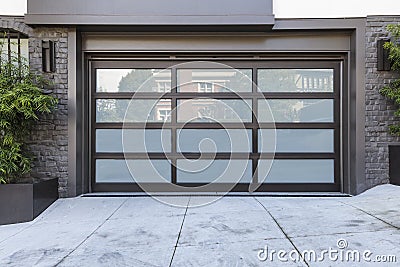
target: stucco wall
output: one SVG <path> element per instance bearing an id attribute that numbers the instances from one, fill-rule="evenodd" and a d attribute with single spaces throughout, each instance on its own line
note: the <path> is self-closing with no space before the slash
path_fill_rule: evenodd
<path id="1" fill-rule="evenodd" d="M 384 86 L 388 84 L 397 76 L 395 72 L 391 71 L 377 71 L 377 40 L 388 36 L 386 29 L 386 25 L 391 24 L 400 23 L 400 16 L 371 16 L 367 17 L 366 38 L 366 127 L 365 131 L 366 151 L 366 172 L 367 186 L 372 187 L 376 185 L 389 182 L 389 161 L 388 148 L 389 144 L 400 141 L 400 138 L 391 135 L 388 131 L 388 125 L 392 124 L 395 120 L 394 115 L 395 107 L 393 102 L 386 99 L 380 95 L 379 90 Z"/>

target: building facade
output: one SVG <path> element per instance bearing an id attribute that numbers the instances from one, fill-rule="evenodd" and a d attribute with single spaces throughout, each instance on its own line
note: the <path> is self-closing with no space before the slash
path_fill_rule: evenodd
<path id="1" fill-rule="evenodd" d="M 271 0 L 258 0 L 250 7 L 242 0 L 222 1 L 217 6 L 197 1 L 168 1 L 168 6 L 159 0 L 140 2 L 119 0 L 117 4 L 104 1 L 50 1 L 28 0 L 28 11 L 25 17 L 0 17 L 3 30 L 23 33 L 29 41 L 29 59 L 31 67 L 54 81 L 51 93 L 59 99 L 58 109 L 36 128 L 32 136 L 31 147 L 36 159 L 33 176 L 39 179 L 58 178 L 60 195 L 67 198 L 88 192 L 141 191 L 140 184 L 150 184 L 153 191 L 177 191 L 172 185 L 179 185 L 183 191 L 223 191 L 229 183 L 234 191 L 248 191 L 252 184 L 260 191 L 298 191 L 359 193 L 376 185 L 389 182 L 389 146 L 398 144 L 399 140 L 388 133 L 388 126 L 394 119 L 395 106 L 379 94 L 379 90 L 397 76 L 393 71 L 377 71 L 378 40 L 388 37 L 386 25 L 400 22 L 400 16 L 369 16 L 365 18 L 325 19 L 274 19 Z M 54 42 L 54 52 L 46 55 L 44 44 L 49 41 Z M 42 68 L 50 54 L 54 63 L 54 69 Z M 212 187 L 201 187 L 212 182 Z"/>

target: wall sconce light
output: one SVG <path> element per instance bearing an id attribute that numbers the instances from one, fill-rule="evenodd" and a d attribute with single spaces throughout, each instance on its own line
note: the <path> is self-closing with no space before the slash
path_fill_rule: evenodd
<path id="1" fill-rule="evenodd" d="M 55 72 L 56 70 L 56 66 L 55 47 L 55 42 L 53 41 L 42 41 L 42 68 L 43 72 L 48 72 L 46 73 Z"/>
<path id="2" fill-rule="evenodd" d="M 377 41 L 377 62 L 378 60 L 377 69 L 379 71 L 390 71 L 391 69 L 391 61 L 389 58 L 389 52 L 388 50 L 384 48 L 384 44 L 391 41 L 389 40 L 391 39 L 381 39 Z"/>

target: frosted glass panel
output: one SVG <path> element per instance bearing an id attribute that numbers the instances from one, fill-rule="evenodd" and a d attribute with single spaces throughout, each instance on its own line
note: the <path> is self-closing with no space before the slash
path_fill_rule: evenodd
<path id="1" fill-rule="evenodd" d="M 262 69 L 258 71 L 258 86 L 261 91 L 266 92 L 333 92 L 333 69 Z"/>
<path id="2" fill-rule="evenodd" d="M 209 129 L 205 130 L 195 129 L 184 129 L 178 131 L 178 145 L 177 150 L 180 152 L 203 152 L 207 153 L 216 152 L 251 152 L 252 140 L 251 130 L 231 129 Z"/>
<path id="3" fill-rule="evenodd" d="M 259 100 L 258 105 L 259 112 L 258 113 L 258 118 L 259 122 L 298 122 L 333 122 L 334 118 L 334 101 L 330 99 L 281 99 L 277 100 Z M 272 119 L 267 103 L 268 103 L 274 116 Z"/>
<path id="4" fill-rule="evenodd" d="M 251 100 L 245 100 L 205 99 L 193 99 L 189 100 L 178 100 L 178 121 L 181 122 L 252 122 Z"/>
<path id="5" fill-rule="evenodd" d="M 96 122 L 124 122 L 125 117 L 125 122 L 169 122 L 171 119 L 171 100 L 167 99 L 155 100 L 151 100 L 137 99 L 131 100 L 109 99 L 98 99 L 96 102 Z"/>
<path id="6" fill-rule="evenodd" d="M 251 161 L 245 160 L 198 160 L 194 161 L 190 160 L 178 160 L 177 163 L 178 168 L 177 173 L 177 179 L 178 183 L 210 183 L 215 181 L 217 183 L 250 183 L 252 180 L 252 167 Z M 218 181 L 215 180 L 219 177 Z"/>
<path id="7" fill-rule="evenodd" d="M 103 92 L 111 93 L 118 92 L 134 92 L 138 91 L 143 92 L 158 92 L 163 93 L 171 91 L 171 70 L 149 69 L 97 69 L 97 81 L 96 92 Z"/>
<path id="8" fill-rule="evenodd" d="M 236 70 L 232 69 L 178 69 L 178 91 L 181 92 L 204 93 L 238 92 L 252 92 L 252 69 L 246 69 Z"/>
<path id="9" fill-rule="evenodd" d="M 171 152 L 171 130 L 143 130 L 127 129 L 123 130 L 119 129 L 100 129 L 96 131 L 96 152 L 137 152 L 141 153 L 150 152 Z M 123 149 L 123 145 L 124 143 L 124 151 Z"/>
<path id="10" fill-rule="evenodd" d="M 334 153 L 334 130 L 330 129 L 276 129 L 276 152 L 290 152 L 299 153 L 303 152 L 318 153 Z M 259 151 L 264 152 L 273 152 L 273 145 L 274 140 L 267 137 L 273 136 L 273 130 L 269 129 L 259 130 Z"/>
<path id="11" fill-rule="evenodd" d="M 164 182 L 171 182 L 171 167 L 169 161 L 165 160 L 127 160 L 125 163 L 125 160 L 96 160 L 96 183 L 130 183 L 141 182 L 145 183 Z M 132 174 L 129 172 L 129 168 L 133 171 Z"/>
<path id="12" fill-rule="evenodd" d="M 266 177 L 264 183 L 334 183 L 334 160 L 327 160 L 274 160 L 270 171 L 267 177 L 268 166 L 270 166 L 270 160 L 260 160 L 258 168 L 259 180 L 260 181 Z"/>

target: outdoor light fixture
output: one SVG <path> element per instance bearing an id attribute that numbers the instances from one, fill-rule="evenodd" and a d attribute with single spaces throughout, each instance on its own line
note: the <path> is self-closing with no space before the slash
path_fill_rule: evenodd
<path id="1" fill-rule="evenodd" d="M 390 71 L 391 69 L 391 62 L 389 58 L 389 52 L 388 50 L 384 48 L 384 44 L 391 41 L 389 40 L 391 39 L 381 39 L 377 41 L 377 62 L 378 60 L 377 69 L 379 71 Z"/>
<path id="2" fill-rule="evenodd" d="M 55 42 L 51 41 L 42 41 L 42 68 L 43 72 L 55 72 L 56 68 L 55 48 Z"/>

